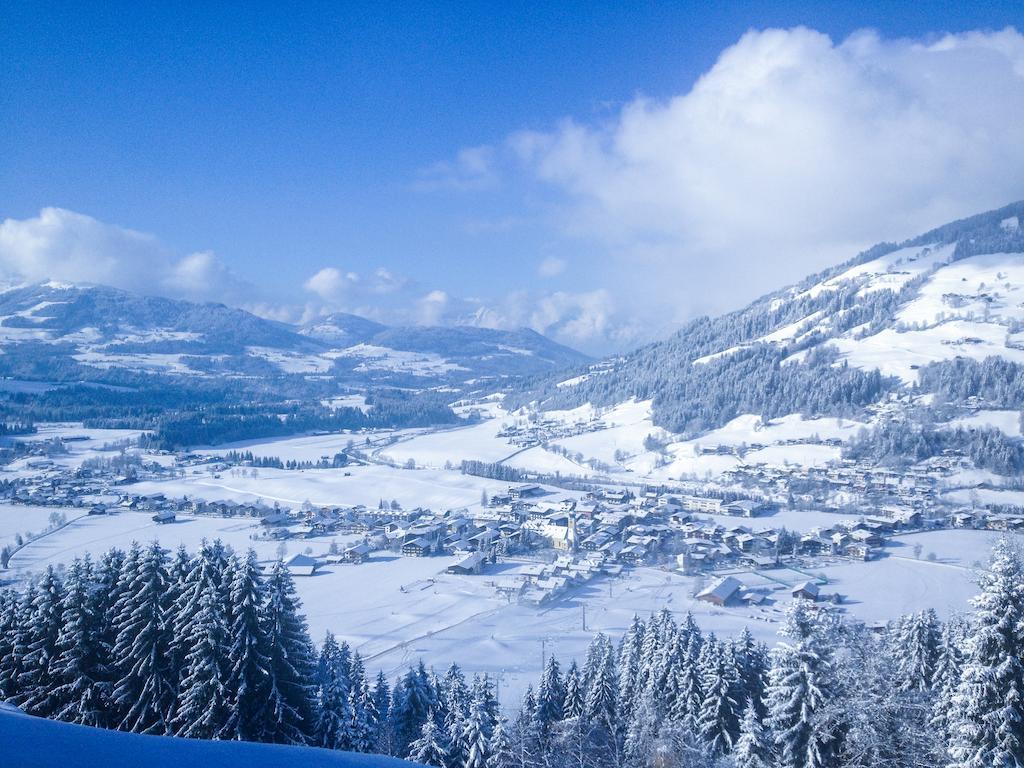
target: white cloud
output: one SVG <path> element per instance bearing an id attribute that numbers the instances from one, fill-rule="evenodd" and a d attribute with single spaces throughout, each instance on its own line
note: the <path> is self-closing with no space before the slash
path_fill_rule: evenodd
<path id="1" fill-rule="evenodd" d="M 410 278 L 379 268 L 366 276 L 327 266 L 306 280 L 305 287 L 314 297 L 302 311 L 285 311 L 275 306 L 259 306 L 250 308 L 263 316 L 304 323 L 334 312 L 348 312 L 394 326 L 408 325 L 439 326 L 464 325 L 509 330 L 527 327 L 568 345 L 597 354 L 611 348 L 622 349 L 637 343 L 649 329 L 632 322 L 612 293 L 606 290 L 541 292 L 515 290 L 488 300 L 455 296 L 443 289 L 427 287 Z"/>
<path id="2" fill-rule="evenodd" d="M 342 300 L 360 281 L 359 275 L 353 272 L 344 273 L 335 267 L 326 267 L 311 276 L 304 284 L 305 289 L 313 293 L 325 301 L 334 302 Z"/>
<path id="3" fill-rule="evenodd" d="M 21 220 L 9 218 L 0 223 L 0 271 L 14 279 L 31 282 L 50 279 L 75 283 L 98 283 L 138 292 L 202 300 L 235 301 L 247 293 L 250 287 L 241 281 L 210 251 L 197 252 L 178 259 L 152 235 L 98 221 L 90 216 L 58 208 L 44 208 L 37 217 Z"/>
<path id="4" fill-rule="evenodd" d="M 553 257 L 549 257 L 542 261 L 538 268 L 538 274 L 542 277 L 554 277 L 562 274 L 565 270 L 567 265 L 564 259 Z"/>
<path id="5" fill-rule="evenodd" d="M 413 188 L 423 191 L 430 191 L 440 189 L 450 189 L 464 191 L 480 190 L 495 186 L 500 178 L 495 165 L 496 157 L 495 148 L 485 145 L 460 149 L 453 161 L 442 161 L 421 169 Z"/>
<path id="6" fill-rule="evenodd" d="M 562 239 L 585 242 L 589 272 L 616 289 L 635 317 L 677 322 L 701 312 L 719 312 L 842 260 L 877 241 L 905 238 L 958 217 L 1003 205 L 1024 195 L 1024 37 L 1014 29 L 949 35 L 926 41 L 885 39 L 863 30 L 838 43 L 818 31 L 798 29 L 751 31 L 726 50 L 688 92 L 663 100 L 636 98 L 606 122 L 567 120 L 547 131 L 514 133 L 501 145 L 519 169 L 557 193 L 551 216 Z M 526 191 L 523 206 L 536 197 Z"/>

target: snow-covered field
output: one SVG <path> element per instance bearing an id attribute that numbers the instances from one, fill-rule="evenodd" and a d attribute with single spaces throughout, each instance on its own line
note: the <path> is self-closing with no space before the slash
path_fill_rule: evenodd
<path id="1" fill-rule="evenodd" d="M 77 468 L 86 460 L 99 457 L 109 458 L 115 455 L 123 445 L 134 444 L 142 434 L 142 430 L 84 428 L 81 423 L 46 423 L 37 425 L 37 432 L 33 434 L 5 437 L 0 440 L 24 442 L 44 442 L 56 439 L 64 440 L 67 453 L 54 455 L 50 460 L 56 467 Z M 40 457 L 27 457 L 8 463 L 0 472 L 0 478 L 29 477 L 39 474 L 31 466 L 44 459 Z M 146 457 L 166 464 L 170 461 L 169 457 L 154 456 Z"/>
<path id="2" fill-rule="evenodd" d="M 1012 410 L 981 410 L 972 415 L 953 420 L 948 425 L 953 429 L 960 428 L 969 429 L 992 428 L 997 429 L 1010 437 L 1021 437 L 1021 412 Z"/>
<path id="3" fill-rule="evenodd" d="M 496 462 L 506 458 L 516 451 L 515 447 L 510 445 L 506 438 L 496 437 L 502 426 L 501 419 L 488 419 L 470 426 L 426 433 L 399 442 L 378 451 L 381 457 L 402 465 L 411 459 L 418 466 L 433 468 L 443 468 L 448 462 L 458 467 L 462 460 L 477 460 L 487 462 Z"/>
<path id="4" fill-rule="evenodd" d="M 319 506 L 377 506 L 380 500 L 396 500 L 405 508 L 425 507 L 439 511 L 479 505 L 483 491 L 490 495 L 507 490 L 508 483 L 462 474 L 458 471 L 397 469 L 383 464 L 335 469 L 290 470 L 260 469 L 256 477 L 231 476 L 227 471 L 218 478 L 206 473 L 165 481 L 151 481 L 134 484 L 131 491 L 138 494 L 161 493 L 174 497 L 188 496 L 212 500 L 262 501 L 296 507 L 307 501 Z M 573 495 L 559 490 L 562 495 Z"/>
<path id="5" fill-rule="evenodd" d="M 326 565 L 314 576 L 295 579 L 313 637 L 318 640 L 328 629 L 352 643 L 368 660 L 368 667 L 394 674 L 419 658 L 440 669 L 456 658 L 469 672 L 487 671 L 500 679 L 504 698 L 518 697 L 540 671 L 542 653 L 581 658 L 595 631 L 620 636 L 634 615 L 646 616 L 665 607 L 679 615 L 691 610 L 705 629 L 730 636 L 745 626 L 761 639 L 773 643 L 789 587 L 809 576 L 783 569 L 741 575 L 752 586 L 774 585 L 775 606 L 715 608 L 692 597 L 711 577 L 689 577 L 663 568 L 639 567 L 618 578 L 599 578 L 542 607 L 512 604 L 497 595 L 492 582 L 512 578 L 526 562 L 514 559 L 496 564 L 479 576 L 454 576 L 443 573 L 451 558 L 410 558 L 379 552 L 363 565 Z M 886 620 L 927 605 L 944 614 L 965 608 L 975 590 L 973 563 L 985 561 L 994 536 L 986 532 L 954 530 L 899 537 L 883 559 L 867 563 L 838 563 L 811 570 L 829 578 L 823 593 L 839 592 L 847 597 L 846 611 L 868 621 Z M 260 527 L 254 520 L 180 516 L 178 523 L 158 526 L 144 513 L 123 512 L 109 517 L 83 517 L 21 549 L 10 562 L 16 573 L 36 572 L 87 553 L 96 556 L 113 546 L 124 547 L 157 539 L 169 549 L 182 544 L 194 551 L 203 539 L 219 538 L 239 551 L 253 546 L 262 558 L 274 558 L 280 543 L 258 537 Z M 311 550 L 314 555 L 325 554 L 332 539 L 342 544 L 353 537 L 335 536 L 285 542 L 287 555 Z M 11 513 L 30 508 L 0 509 L 0 532 Z M 808 519 L 835 520 L 833 515 L 795 512 Z M 915 559 L 913 544 L 922 544 L 921 559 Z M 936 562 L 927 561 L 930 551 L 936 554 Z"/>
<path id="6" fill-rule="evenodd" d="M 55 512 L 65 514 L 68 520 L 84 514 L 84 510 L 71 508 L 59 508 L 24 505 L 0 504 L 0 546 L 7 544 L 13 544 L 16 535 L 20 534 L 24 536 L 29 533 L 38 534 L 48 528 L 51 515 Z"/>

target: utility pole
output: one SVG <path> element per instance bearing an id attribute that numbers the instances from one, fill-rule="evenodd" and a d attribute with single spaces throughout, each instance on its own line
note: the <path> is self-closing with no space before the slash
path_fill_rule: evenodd
<path id="1" fill-rule="evenodd" d="M 586 620 L 586 604 L 581 602 L 582 612 L 582 627 L 583 631 L 587 631 Z"/>

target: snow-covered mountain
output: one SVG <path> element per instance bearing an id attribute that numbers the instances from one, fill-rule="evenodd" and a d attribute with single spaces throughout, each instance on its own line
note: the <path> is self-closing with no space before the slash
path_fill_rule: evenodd
<path id="1" fill-rule="evenodd" d="M 505 331 L 471 328 L 393 328 L 352 315 L 335 314 L 300 327 L 263 319 L 245 311 L 218 304 L 202 304 L 134 294 L 103 286 L 68 285 L 50 282 L 7 289 L 0 296 L 0 375 L 25 379 L 96 379 L 100 371 L 195 376 L 271 377 L 293 375 L 334 379 L 347 385 L 390 384 L 408 387 L 457 386 L 482 378 L 499 379 L 540 373 L 582 363 L 587 357 L 528 330 Z"/>
<path id="2" fill-rule="evenodd" d="M 182 766 L 230 768 L 400 768 L 411 763 L 384 756 L 338 752 L 314 748 L 225 741 L 210 741 L 142 735 L 92 728 L 29 716 L 10 706 L 0 703 L 0 747 L 5 765 L 21 768 L 105 768 L 118 765 L 145 766 L 149 768 L 178 768 Z"/>
<path id="3" fill-rule="evenodd" d="M 534 399 L 548 409 L 621 403 L 630 399 L 651 400 L 654 423 L 679 434 L 700 435 L 746 413 L 775 418 L 797 413 L 806 416 L 861 416 L 868 409 L 938 416 L 957 404 L 1008 410 L 1024 407 L 1024 231 L 1024 201 L 949 224 L 900 244 L 882 243 L 846 263 L 764 297 L 742 309 L 720 317 L 695 319 L 671 338 L 560 377 L 555 377 L 517 397 L 523 403 Z"/>

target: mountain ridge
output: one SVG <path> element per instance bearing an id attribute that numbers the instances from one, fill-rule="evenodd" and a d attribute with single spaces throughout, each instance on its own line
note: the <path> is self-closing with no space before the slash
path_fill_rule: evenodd
<path id="1" fill-rule="evenodd" d="M 512 399 L 513 404 L 533 403 L 542 409 L 573 408 L 585 403 L 611 405 L 632 399 L 651 399 L 655 423 L 675 433 L 698 435 L 744 413 L 853 416 L 892 397 L 920 395 L 921 368 L 947 366 L 964 357 L 979 367 L 988 356 L 1024 364 L 1024 338 L 1017 338 L 1024 321 L 1024 200 L 955 221 L 900 243 L 881 243 L 842 263 L 767 294 L 740 309 L 720 316 L 695 318 L 669 338 L 558 376 L 546 375 L 527 383 Z"/>
<path id="2" fill-rule="evenodd" d="M 12 287 L 0 292 L 0 373 L 24 376 L 11 368 L 12 361 L 29 354 L 60 361 L 63 368 L 121 369 L 170 375 L 281 375 L 332 376 L 351 384 L 380 383 L 414 387 L 463 384 L 478 378 L 500 379 L 530 374 L 587 361 L 586 356 L 527 329 L 509 331 L 467 327 L 393 327 L 353 315 L 335 313 L 298 326 L 259 317 L 246 310 L 212 302 L 198 303 L 157 296 L 146 296 L 103 285 L 69 285 L 49 281 Z"/>

